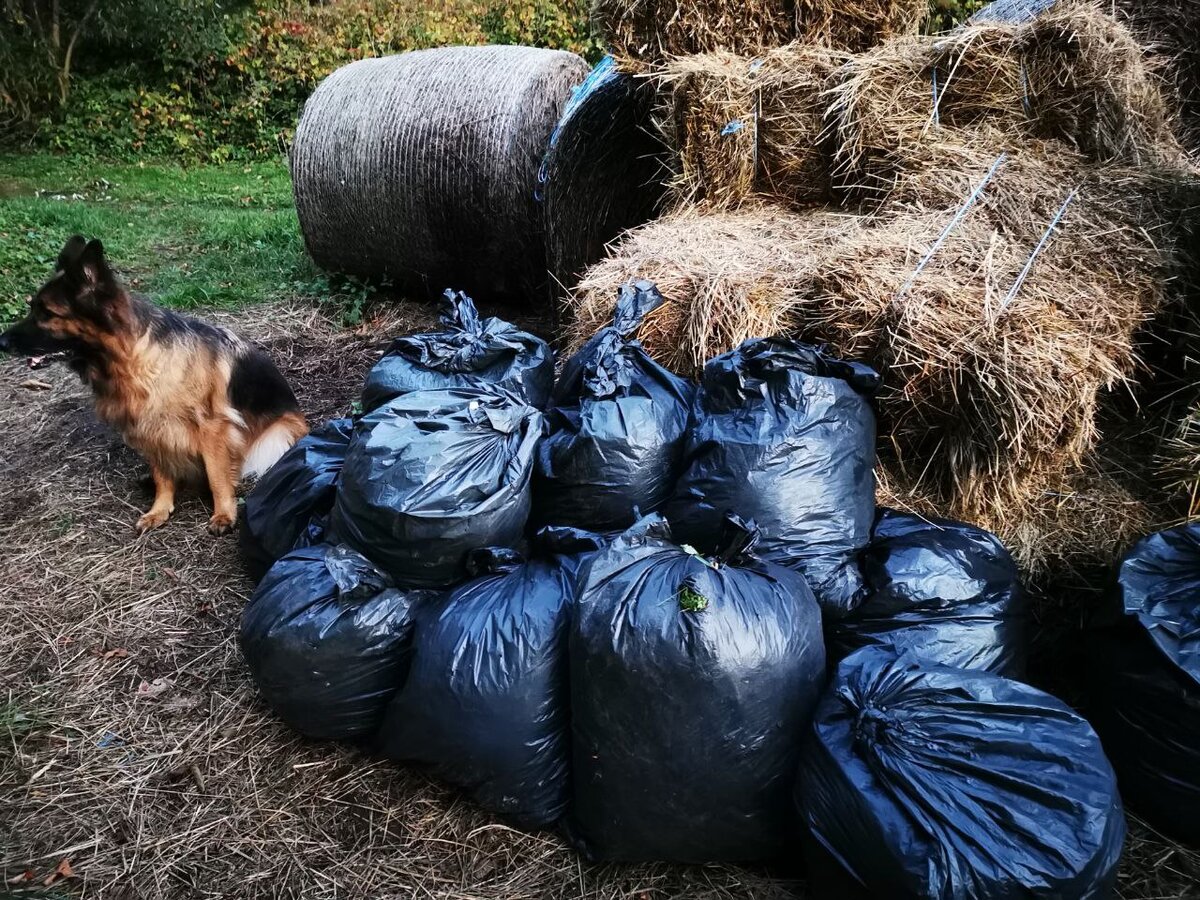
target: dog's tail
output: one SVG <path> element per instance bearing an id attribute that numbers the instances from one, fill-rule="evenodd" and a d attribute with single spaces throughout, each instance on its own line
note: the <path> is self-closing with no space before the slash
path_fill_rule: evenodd
<path id="1" fill-rule="evenodd" d="M 280 458 L 283 454 L 308 432 L 307 425 L 302 415 L 290 411 L 272 422 L 252 443 L 244 456 L 241 474 L 241 478 L 257 478 L 266 473 Z"/>

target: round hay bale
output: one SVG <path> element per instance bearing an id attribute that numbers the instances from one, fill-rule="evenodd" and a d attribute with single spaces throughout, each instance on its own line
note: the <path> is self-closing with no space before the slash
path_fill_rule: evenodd
<path id="1" fill-rule="evenodd" d="M 434 48 L 352 63 L 326 77 L 307 102 L 291 150 L 291 167 L 297 211 L 308 252 L 321 267 L 364 277 L 388 276 L 405 289 L 436 294 L 449 287 L 489 300 L 541 295 L 546 268 L 535 188 L 546 144 L 572 87 L 588 74 L 586 62 L 572 53 L 515 46 Z"/>
<path id="2" fill-rule="evenodd" d="M 619 71 L 611 55 L 601 61 L 571 98 L 553 135 L 539 178 L 551 293 L 559 301 L 587 267 L 603 256 L 606 244 L 627 229 L 643 224 L 656 214 L 663 196 L 667 166 L 666 149 L 649 120 L 654 97 L 652 84 Z"/>

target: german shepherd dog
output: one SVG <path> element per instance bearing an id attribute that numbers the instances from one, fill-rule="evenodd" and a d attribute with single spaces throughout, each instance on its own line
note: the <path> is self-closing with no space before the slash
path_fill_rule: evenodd
<path id="1" fill-rule="evenodd" d="M 154 504 L 136 523 L 140 533 L 163 525 L 173 512 L 177 483 L 206 476 L 215 509 L 207 527 L 215 535 L 232 529 L 237 517 L 236 488 L 240 479 L 264 473 L 308 429 L 291 388 L 270 359 L 228 330 L 166 311 L 129 293 L 110 269 L 101 242 L 74 236 L 63 248 L 52 276 L 31 300 L 28 317 L 0 336 L 0 351 L 25 355 L 65 353 L 72 367 L 93 390 L 97 414 L 148 460 L 155 488 Z"/>

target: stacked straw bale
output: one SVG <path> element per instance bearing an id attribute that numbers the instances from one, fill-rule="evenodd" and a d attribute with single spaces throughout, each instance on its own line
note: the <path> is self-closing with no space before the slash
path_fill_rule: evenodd
<path id="1" fill-rule="evenodd" d="M 1117 6 L 1129 19 L 1135 32 L 1162 58 L 1171 74 L 1176 93 L 1181 102 L 1183 124 L 1193 147 L 1200 147 L 1200 39 L 1200 0 L 1119 0 Z"/>
<path id="2" fill-rule="evenodd" d="M 1146 165 L 1177 165 L 1182 156 L 1160 75 L 1127 29 L 1088 3 L 1059 4 L 1032 21 L 1016 24 L 987 20 L 961 27 L 946 35 L 901 37 L 853 56 L 799 43 L 751 57 L 725 52 L 682 58 L 665 64 L 655 76 L 664 99 L 660 125 L 680 159 L 673 195 L 677 205 L 701 200 L 725 209 L 756 193 L 799 206 L 829 199 L 831 186 L 857 199 L 886 198 L 898 171 L 928 142 L 961 141 L 979 126 L 1006 134 L 1008 143 L 1053 138 L 1077 150 L 1090 161 Z"/>
<path id="3" fill-rule="evenodd" d="M 667 64 L 654 77 L 664 101 L 658 121 L 668 143 L 678 151 L 678 173 L 671 186 L 675 204 L 682 205 L 704 202 L 709 208 L 731 209 L 754 195 L 775 197 L 793 203 L 828 201 L 830 193 L 830 153 L 822 137 L 825 106 L 821 97 L 849 55 L 820 46 L 793 44 L 769 51 L 754 60 L 725 51 L 682 57 Z"/>
<path id="4" fill-rule="evenodd" d="M 628 233 L 580 280 L 568 345 L 576 347 L 607 320 L 616 286 L 633 276 L 655 279 L 669 302 L 651 314 L 639 337 L 655 356 L 677 371 L 695 374 L 708 358 L 752 336 L 783 332 L 878 366 L 886 380 L 879 402 L 883 499 L 906 509 L 973 520 L 1003 536 L 1029 568 L 1083 551 L 1089 518 L 1126 537 L 1117 520 L 1146 525 L 1154 515 L 1098 458 L 1104 405 L 1143 375 L 1147 323 L 1160 324 L 1176 302 L 1194 247 L 1198 181 L 1178 142 L 1159 74 L 1125 27 L 1087 2 L 1063 2 L 1040 14 L 1001 21 L 985 16 L 945 36 L 902 36 L 855 55 L 807 46 L 780 47 L 751 59 L 725 51 L 671 61 L 654 77 L 664 100 L 663 130 L 680 157 L 671 214 Z"/>
<path id="5" fill-rule="evenodd" d="M 1119 162 L 1136 165 L 1178 165 L 1182 157 L 1161 80 L 1130 31 L 1089 3 L 1061 3 L 1030 22 L 1016 25 L 989 21 L 965 26 L 946 35 L 889 43 L 857 56 L 846 66 L 828 98 L 832 129 L 836 132 L 835 177 L 839 184 L 880 195 L 889 191 L 896 168 L 911 160 L 914 149 L 934 139 L 961 140 L 980 124 L 1006 131 L 1012 140 L 1051 138 L 1067 144 L 1094 162 Z"/>
<path id="6" fill-rule="evenodd" d="M 631 67 L 654 66 L 675 57 L 724 51 L 751 55 L 795 41 L 857 52 L 889 37 L 917 33 L 929 12 L 925 0 L 849 0 L 836 4 L 821 0 L 656 0 L 592 0 L 591 17 L 610 49 Z"/>
<path id="7" fill-rule="evenodd" d="M 942 512 L 995 525 L 1039 500 L 1048 485 L 1076 469 L 1096 443 L 1096 411 L 1103 393 L 1133 376 L 1137 367 L 1136 332 L 1162 304 L 1168 255 L 1155 244 L 1149 229 L 1105 218 L 1104 209 L 1119 188 L 1138 196 L 1139 181 L 1098 178 L 1081 185 L 1052 230 L 1064 197 L 1037 189 L 1038 167 L 1025 159 L 1010 182 L 1001 184 L 990 209 L 979 203 L 948 229 L 960 211 L 953 207 L 896 207 L 883 214 L 863 218 L 820 208 L 792 214 L 767 204 L 721 213 L 688 210 L 633 231 L 579 284 L 571 345 L 579 345 L 605 319 L 615 285 L 632 276 L 655 279 L 670 301 L 652 314 L 639 336 L 650 351 L 677 371 L 697 373 L 706 359 L 752 336 L 785 332 L 875 365 L 885 374 L 885 388 L 879 397 L 880 433 L 890 435 L 881 455 L 896 479 Z M 1016 211 L 1007 230 L 994 227 L 1006 209 Z"/>

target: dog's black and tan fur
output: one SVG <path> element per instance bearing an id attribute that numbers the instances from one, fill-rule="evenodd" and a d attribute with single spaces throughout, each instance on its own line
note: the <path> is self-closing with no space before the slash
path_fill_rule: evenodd
<path id="1" fill-rule="evenodd" d="M 93 390 L 97 414 L 149 461 L 155 487 L 154 506 L 136 522 L 141 532 L 164 524 L 173 511 L 177 483 L 196 477 L 206 478 L 212 492 L 214 510 L 208 530 L 222 534 L 235 524 L 237 512 L 235 491 L 240 478 L 264 473 L 308 429 L 288 383 L 268 357 L 225 329 L 174 314 L 130 294 L 111 271 L 100 242 L 75 236 L 64 247 L 52 277 L 31 300 L 29 316 L 0 336 L 0 350 L 27 355 L 65 351 L 72 366 Z"/>

